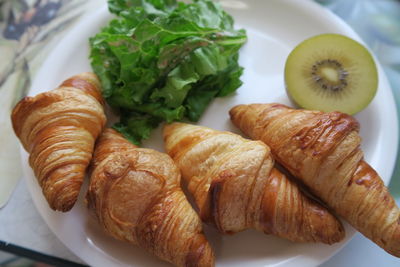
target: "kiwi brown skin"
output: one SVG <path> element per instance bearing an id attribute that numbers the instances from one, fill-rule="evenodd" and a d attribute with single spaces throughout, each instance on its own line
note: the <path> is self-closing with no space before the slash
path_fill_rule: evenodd
<path id="1" fill-rule="evenodd" d="M 306 109 L 319 110 L 327 112 L 334 111 L 339 111 L 353 115 L 366 107 L 372 100 L 376 93 L 378 85 L 378 73 L 373 57 L 363 45 L 348 37 L 337 34 L 322 34 L 307 39 L 296 46 L 288 56 L 285 66 L 285 84 L 287 93 L 292 102 L 298 106 Z"/>

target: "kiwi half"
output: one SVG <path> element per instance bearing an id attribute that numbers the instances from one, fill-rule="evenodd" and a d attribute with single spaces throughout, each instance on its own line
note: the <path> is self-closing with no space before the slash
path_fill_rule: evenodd
<path id="1" fill-rule="evenodd" d="M 293 101 L 302 108 L 326 111 L 339 111 L 350 114 L 354 114 L 365 108 L 372 100 L 376 94 L 378 83 L 378 75 L 376 66 L 372 56 L 364 46 L 354 40 L 342 35 L 336 34 L 321 34 L 308 39 L 299 44 L 290 54 L 287 59 L 285 66 L 285 80 L 287 92 Z"/>

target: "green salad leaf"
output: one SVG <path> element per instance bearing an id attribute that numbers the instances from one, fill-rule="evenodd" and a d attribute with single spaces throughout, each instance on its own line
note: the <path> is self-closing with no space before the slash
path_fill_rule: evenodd
<path id="1" fill-rule="evenodd" d="M 92 67 L 102 83 L 104 97 L 109 105 L 119 112 L 121 121 L 113 126 L 135 144 L 139 144 L 142 139 L 148 138 L 152 130 L 163 121 L 170 122 L 186 119 L 197 121 L 213 98 L 225 96 L 235 91 L 243 83 L 239 80 L 243 70 L 238 63 L 238 51 L 247 39 L 245 30 L 234 30 L 232 17 L 223 10 L 218 3 L 208 0 L 196 0 L 189 4 L 173 0 L 108 0 L 109 11 L 117 16 L 113 20 L 90 40 L 90 58 Z"/>

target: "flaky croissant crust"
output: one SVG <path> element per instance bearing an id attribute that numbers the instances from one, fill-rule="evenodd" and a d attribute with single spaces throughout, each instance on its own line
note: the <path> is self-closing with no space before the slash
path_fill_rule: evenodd
<path id="1" fill-rule="evenodd" d="M 71 209 L 77 199 L 86 169 L 91 159 L 95 141 L 106 121 L 103 109 L 99 81 L 93 73 L 82 73 L 67 80 L 59 87 L 53 90 L 39 94 L 33 97 L 25 97 L 14 107 L 11 118 L 14 130 L 26 151 L 30 154 L 29 159 L 30 166 L 32 167 L 45 196 L 51 208 L 56 210 L 67 211 Z"/>
<path id="2" fill-rule="evenodd" d="M 164 127 L 164 136 L 166 150 L 180 168 L 183 177 L 187 183 L 189 192 L 193 195 L 199 208 L 201 217 L 204 221 L 213 223 L 223 233 L 234 233 L 250 228 L 277 235 L 297 242 L 322 242 L 330 244 L 341 240 L 344 236 L 344 231 L 339 221 L 320 205 L 306 197 L 295 184 L 276 169 L 268 147 L 261 142 L 248 140 L 232 133 L 218 131 L 205 127 L 179 123 L 174 123 Z"/>
<path id="3" fill-rule="evenodd" d="M 281 104 L 271 103 L 273 104 L 262 104 L 240 105 L 231 109 L 230 114 L 233 123 L 253 139 L 261 140 L 271 147 L 272 152 L 277 160 L 294 175 L 300 179 L 318 196 L 359 231 L 390 253 L 398 257 L 400 256 L 400 212 L 393 199 L 379 176 L 373 168 L 363 160 L 363 153 L 360 148 L 359 123 L 351 116 L 338 112 L 325 113 L 317 111 L 299 110 L 293 109 Z"/>
<path id="4" fill-rule="evenodd" d="M 149 149 L 137 148 L 112 129 L 106 129 L 97 143 L 94 158 L 92 164 L 92 170 L 87 198 L 89 208 L 94 211 L 100 223 L 111 236 L 140 246 L 155 255 L 178 266 L 214 266 L 214 261 L 213 253 L 202 231 L 201 221 L 187 200 L 180 187 L 180 173 L 170 157 L 165 154 Z"/>

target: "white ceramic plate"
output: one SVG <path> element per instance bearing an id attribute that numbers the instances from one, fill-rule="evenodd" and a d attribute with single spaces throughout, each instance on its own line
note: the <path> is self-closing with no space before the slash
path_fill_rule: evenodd
<path id="1" fill-rule="evenodd" d="M 328 11 L 311 1 L 285 0 L 253 1 L 220 1 L 225 9 L 234 16 L 237 26 L 246 28 L 249 38 L 248 42 L 241 51 L 240 62 L 246 68 L 242 78 L 244 83 L 235 95 L 215 100 L 204 114 L 199 124 L 218 129 L 238 132 L 229 121 L 228 111 L 234 104 L 257 102 L 278 102 L 290 104 L 284 89 L 283 70 L 286 57 L 294 46 L 306 38 L 322 33 L 340 33 L 361 40 L 345 23 Z M 65 245 L 86 262 L 93 266 L 168 266 L 139 248 L 113 239 L 105 235 L 94 220 L 89 216 L 83 201 L 84 189 L 78 202 L 71 212 L 64 214 L 50 210 L 27 162 L 27 154 L 23 151 L 23 164 L 27 183 L 36 207 L 51 229 Z M 346 224 L 347 236 L 345 241 L 331 246 L 320 244 L 297 244 L 273 236 L 269 236 L 253 231 L 247 231 L 231 236 L 221 236 L 212 229 L 205 229 L 208 237 L 216 252 L 217 266 L 311 266 L 320 264 L 337 252 L 354 235 L 354 230 Z M 379 66 L 379 87 L 377 95 L 369 107 L 356 116 L 362 127 L 363 147 L 367 161 L 379 172 L 386 183 L 390 180 L 394 165 L 397 146 L 398 133 L 396 112 L 392 94 L 385 75 Z M 88 37 L 93 35 L 111 18 L 105 6 L 80 21 L 51 53 L 34 81 L 30 95 L 56 88 L 60 82 L 77 73 L 91 70 L 88 59 Z M 163 151 L 161 133 L 158 128 L 144 146 Z"/>

